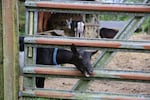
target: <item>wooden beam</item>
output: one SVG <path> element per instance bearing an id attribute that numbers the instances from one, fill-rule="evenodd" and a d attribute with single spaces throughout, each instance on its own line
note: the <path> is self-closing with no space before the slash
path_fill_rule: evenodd
<path id="1" fill-rule="evenodd" d="M 4 100 L 4 90 L 3 92 L 4 88 L 4 83 L 3 70 L 3 38 L 2 25 L 2 1 L 0 1 L 0 90 L 1 88 L 0 96 L 0 100 Z"/>
<path id="2" fill-rule="evenodd" d="M 18 98 L 18 65 L 18 43 L 18 37 L 19 31 L 18 33 L 19 28 L 18 21 L 18 9 L 17 4 L 18 6 L 17 0 L 2 0 L 2 7 L 3 31 L 3 74 L 4 78 L 3 82 L 4 86 L 4 90 L 1 92 L 4 92 L 4 99 L 2 100 L 17 100 Z"/>

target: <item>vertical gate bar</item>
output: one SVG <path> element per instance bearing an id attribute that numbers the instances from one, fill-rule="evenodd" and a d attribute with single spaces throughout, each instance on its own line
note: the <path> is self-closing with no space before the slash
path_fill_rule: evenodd
<path id="1" fill-rule="evenodd" d="M 34 13 L 29 11 L 28 15 L 29 14 L 29 17 L 27 16 L 26 17 L 28 17 L 28 18 L 25 18 L 28 19 L 28 24 L 27 27 L 28 27 L 27 34 L 26 35 L 33 35 L 34 34 L 34 26 L 33 25 L 34 25 L 33 23 L 34 23 Z M 27 54 L 27 55 L 25 55 L 25 62 L 26 64 L 33 64 L 33 48 L 32 47 L 28 47 L 25 45 L 25 48 L 27 48 L 27 50 L 25 49 L 26 51 L 25 51 L 26 53 L 25 54 Z M 29 19 L 28 18 L 29 18 Z"/>
<path id="2" fill-rule="evenodd" d="M 4 86 L 2 92 L 3 90 L 4 95 L 4 99 L 1 100 L 17 100 L 18 98 L 18 89 L 19 91 L 18 84 L 19 86 L 18 77 L 18 71 L 19 73 L 18 66 L 18 36 L 19 32 L 18 17 L 18 4 L 17 0 L 2 0 L 2 10 L 3 34 L 3 76 L 4 78 L 3 82 Z"/>
<path id="3" fill-rule="evenodd" d="M 26 24 L 26 32 L 27 30 L 26 34 L 27 33 L 26 35 L 34 35 L 34 31 L 36 30 L 34 27 L 34 21 L 35 23 L 34 16 L 34 12 L 33 11 L 29 11 L 27 10 L 26 14 L 29 14 L 27 15 L 26 15 L 26 19 L 28 19 L 26 22 L 27 26 Z M 35 54 L 32 52 L 36 51 L 31 47 L 27 47 L 25 44 L 25 66 L 30 65 L 35 65 L 35 56 L 34 58 Z M 35 87 L 35 78 L 33 77 L 25 77 L 24 80 L 24 85 L 23 85 L 25 90 L 26 86 L 27 88 L 30 87 Z"/>
<path id="4" fill-rule="evenodd" d="M 34 18 L 34 12 L 32 11 L 28 12 L 30 13 L 29 16 L 29 33 L 27 34 L 32 35 L 33 35 L 33 31 L 34 27 L 33 29 L 34 24 L 33 26 L 34 20 L 33 16 Z"/>
<path id="5" fill-rule="evenodd" d="M 25 13 L 26 17 L 25 15 L 26 18 L 25 19 L 25 35 L 28 35 L 29 25 L 29 11 L 27 9 Z"/>
<path id="6" fill-rule="evenodd" d="M 27 34 L 32 35 L 34 34 L 34 13 L 32 12 L 28 12 L 30 13 L 29 16 L 29 33 Z M 32 47 L 28 47 L 28 57 L 31 57 L 32 59 L 33 55 L 33 48 Z"/>
<path id="7" fill-rule="evenodd" d="M 38 21 L 38 11 L 34 11 L 34 35 L 37 35 Z"/>
<path id="8" fill-rule="evenodd" d="M 23 82 L 24 80 L 23 84 L 24 82 L 23 86 L 23 90 L 24 89 L 28 87 L 34 87 L 34 82 L 35 82 L 33 77 L 24 77 Z M 25 61 L 24 66 L 27 66 L 31 64 L 32 63 L 28 63 L 30 62 L 30 58 L 27 57 L 27 50 L 28 52 L 26 45 L 25 48 Z"/>
<path id="9" fill-rule="evenodd" d="M 34 11 L 34 35 L 37 35 L 38 22 L 38 11 Z M 37 50 L 34 46 L 33 51 L 33 64 L 36 65 L 36 52 Z"/>

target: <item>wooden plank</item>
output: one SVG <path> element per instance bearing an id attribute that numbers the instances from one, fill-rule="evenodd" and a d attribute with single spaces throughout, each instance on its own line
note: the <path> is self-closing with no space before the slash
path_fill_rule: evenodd
<path id="1" fill-rule="evenodd" d="M 0 1 L 0 90 L 1 88 L 0 96 L 0 100 L 4 100 L 4 80 L 3 77 L 4 79 L 3 74 L 3 38 L 2 25 L 2 1 Z"/>
<path id="2" fill-rule="evenodd" d="M 17 0 L 2 0 L 2 9 L 3 27 L 3 60 L 3 67 L 4 81 L 3 79 L 4 85 L 4 99 L 2 100 L 17 100 L 18 98 L 18 65 L 18 36 L 19 32 L 18 17 L 18 13 Z"/>
<path id="3" fill-rule="evenodd" d="M 36 7 L 40 8 L 55 9 L 59 9 L 68 10 L 66 9 L 75 10 L 84 10 L 89 11 L 87 10 L 94 11 L 103 11 L 118 12 L 122 12 L 137 13 L 150 13 L 150 7 L 146 5 L 125 5 L 121 4 L 123 5 L 119 4 L 118 5 L 116 4 L 109 4 L 93 3 L 90 4 L 90 3 L 73 2 L 60 2 L 40 1 L 32 2 L 28 1 L 24 4 L 28 7 Z"/>

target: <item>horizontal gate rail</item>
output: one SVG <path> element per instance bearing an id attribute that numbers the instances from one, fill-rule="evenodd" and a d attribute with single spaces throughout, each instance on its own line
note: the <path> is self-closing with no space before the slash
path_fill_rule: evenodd
<path id="1" fill-rule="evenodd" d="M 23 97 L 24 96 L 33 97 L 37 97 L 52 98 L 66 99 L 87 100 L 150 100 L 150 96 L 148 95 L 133 95 L 121 94 L 109 93 L 105 93 L 89 92 L 83 92 L 67 91 L 56 90 L 42 89 L 36 89 L 32 90 L 26 90 L 22 92 Z"/>
<path id="2" fill-rule="evenodd" d="M 79 2 L 81 3 L 73 2 L 58 2 L 42 1 L 34 1 L 36 2 L 30 1 L 32 2 L 28 1 L 24 4 L 28 7 L 35 7 L 42 8 L 57 9 L 62 9 L 66 10 L 64 9 L 68 10 L 66 9 L 79 10 L 86 10 L 101 11 L 105 11 L 120 12 L 126 12 L 141 13 L 150 13 L 150 6 L 146 5 L 147 4 L 143 5 L 133 5 L 117 4 L 119 5 L 115 4 L 103 4 L 99 3 L 99 5 L 97 2 L 93 3 L 89 3 Z"/>
<path id="3" fill-rule="evenodd" d="M 94 69 L 93 74 L 89 77 L 87 79 L 93 78 L 94 79 L 108 78 L 112 78 L 114 81 L 114 79 L 125 80 L 123 81 L 127 80 L 129 81 L 130 80 L 134 80 L 145 81 L 150 82 L 150 72 L 138 71 L 129 71 L 113 70 L 106 70 Z M 24 74 L 30 76 L 35 75 L 39 75 L 43 76 L 47 75 L 49 76 L 53 75 L 57 77 L 59 76 L 60 77 L 69 77 L 74 78 L 72 77 L 78 78 L 76 77 L 81 78 L 87 78 L 82 74 L 81 73 L 81 72 L 75 68 L 69 67 L 58 67 L 60 68 L 52 67 L 44 67 L 44 64 L 43 66 L 35 67 L 26 66 L 23 70 Z"/>
<path id="4" fill-rule="evenodd" d="M 111 52 L 114 49 L 118 49 L 124 51 L 128 50 L 130 51 L 134 50 L 138 51 L 138 50 L 143 52 L 145 50 L 146 52 L 150 52 L 150 41 L 134 41 L 118 40 L 111 40 L 105 39 L 107 40 L 95 39 L 83 39 L 75 38 L 77 39 L 69 38 L 60 38 L 56 37 L 55 39 L 55 37 L 51 38 L 41 37 L 25 37 L 25 40 L 24 40 L 26 44 L 37 45 L 35 44 L 40 45 L 56 45 L 65 46 L 69 46 L 73 44 L 77 46 L 81 46 L 91 48 L 89 47 L 93 48 L 97 48 L 106 49 L 106 48 L 110 49 Z"/>
<path id="5" fill-rule="evenodd" d="M 138 4 L 135 5 L 131 4 L 106 4 L 95 2 L 70 2 L 72 1 L 63 2 L 65 1 L 61 2 L 45 1 L 27 1 L 26 0 L 25 5 L 28 9 L 29 11 L 32 10 L 36 10 L 36 11 L 38 10 L 55 12 L 66 13 L 82 13 L 95 14 L 99 12 L 102 14 L 103 13 L 109 14 L 113 13 L 114 15 L 114 13 L 127 14 L 127 15 L 129 14 L 133 14 L 138 16 L 138 15 L 142 16 L 146 14 L 150 14 L 150 8 L 149 4 L 140 4 L 142 5 Z"/>

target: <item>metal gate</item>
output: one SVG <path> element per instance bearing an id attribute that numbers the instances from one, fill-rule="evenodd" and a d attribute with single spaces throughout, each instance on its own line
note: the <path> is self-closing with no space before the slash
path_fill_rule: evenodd
<path id="1" fill-rule="evenodd" d="M 123 94 L 105 93 L 89 92 L 85 92 L 91 80 L 97 80 L 106 79 L 113 80 L 143 82 L 150 82 L 150 72 L 137 71 L 111 70 L 107 70 L 103 69 L 110 61 L 116 52 L 120 51 L 127 52 L 145 52 L 150 53 L 150 41 L 131 41 L 127 40 L 132 34 L 142 23 L 150 13 L 149 1 L 143 1 L 146 3 L 140 4 L 130 4 L 126 3 L 112 4 L 106 3 L 108 4 L 102 4 L 102 3 L 86 1 L 87 2 L 71 1 L 38 1 L 26 1 L 25 5 L 27 9 L 26 10 L 26 27 L 25 48 L 25 59 L 24 78 L 25 76 L 24 83 L 24 90 L 22 91 L 22 95 L 23 99 L 30 98 L 34 99 L 39 98 L 45 98 L 68 99 L 94 99 L 92 100 L 99 99 L 122 100 L 122 99 L 129 100 L 150 100 L 150 95 L 141 95 Z M 40 36 L 37 34 L 38 12 L 41 11 L 60 13 L 74 13 L 81 14 L 79 13 L 86 14 L 119 14 L 132 16 L 128 21 L 128 23 L 118 33 L 113 40 L 105 40 L 97 38 L 94 39 L 66 37 L 65 38 L 59 37 L 53 37 L 49 36 L 49 37 Z M 74 44 L 80 48 L 96 50 L 101 48 L 102 52 L 99 56 L 94 63 L 94 74 L 90 78 L 86 78 L 78 71 L 74 68 L 63 68 L 65 67 L 56 68 L 53 66 L 47 68 L 47 66 L 40 67 L 40 66 L 36 64 L 35 59 L 36 61 L 36 47 L 45 47 L 49 46 L 63 48 L 67 48 L 73 44 Z M 59 91 L 58 90 L 42 89 L 35 88 L 35 76 L 46 76 L 55 77 L 72 78 L 76 78 L 80 79 L 70 91 L 63 90 Z"/>

